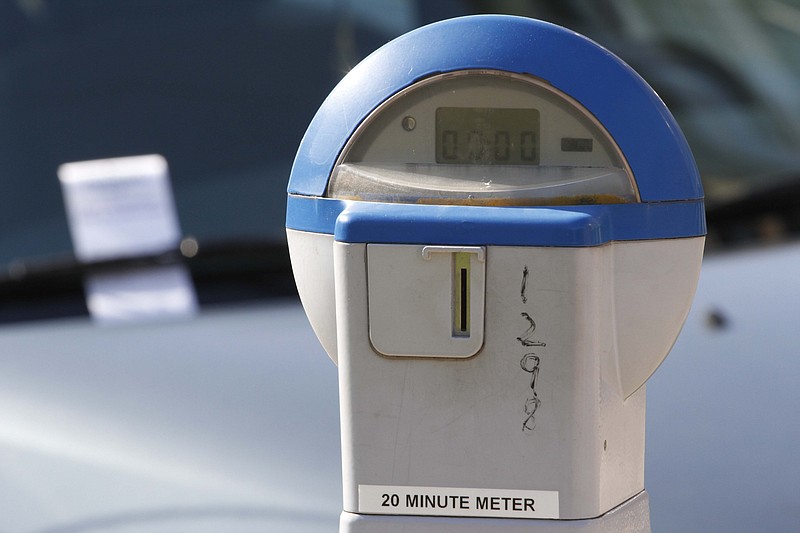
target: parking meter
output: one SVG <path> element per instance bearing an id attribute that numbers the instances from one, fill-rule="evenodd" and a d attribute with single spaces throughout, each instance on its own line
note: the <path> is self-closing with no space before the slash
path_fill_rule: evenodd
<path id="1" fill-rule="evenodd" d="M 287 234 L 299 294 L 317 336 L 339 369 L 344 497 L 343 530 L 366 531 L 516 531 L 592 524 L 644 494 L 645 382 L 667 355 L 687 316 L 699 274 L 705 231 L 702 189 L 692 155 L 674 119 L 652 89 L 621 60 L 588 39 L 548 23 L 511 16 L 471 16 L 432 24 L 397 38 L 369 56 L 343 79 L 319 109 L 300 145 L 288 185 Z"/>

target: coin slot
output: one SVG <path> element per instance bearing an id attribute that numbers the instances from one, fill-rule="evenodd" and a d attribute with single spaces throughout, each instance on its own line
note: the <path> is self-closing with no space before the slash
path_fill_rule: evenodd
<path id="1" fill-rule="evenodd" d="M 454 289 L 453 308 L 453 336 L 470 336 L 470 271 L 471 253 L 458 252 L 453 254 L 454 269 L 453 284 Z"/>

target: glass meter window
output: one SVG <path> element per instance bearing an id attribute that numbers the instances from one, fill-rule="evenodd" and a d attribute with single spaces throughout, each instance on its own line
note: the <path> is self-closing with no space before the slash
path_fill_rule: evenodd
<path id="1" fill-rule="evenodd" d="M 575 100 L 538 79 L 504 72 L 480 70 L 442 74 L 421 81 L 398 93 L 373 111 L 354 133 L 337 162 L 327 193 L 329 197 L 366 201 L 468 205 L 561 205 L 623 203 L 639 201 L 630 169 L 612 138 L 590 113 Z"/>
<path id="2" fill-rule="evenodd" d="M 436 163 L 483 164 L 539 164 L 539 113 L 537 109 L 440 107 L 436 111 Z"/>

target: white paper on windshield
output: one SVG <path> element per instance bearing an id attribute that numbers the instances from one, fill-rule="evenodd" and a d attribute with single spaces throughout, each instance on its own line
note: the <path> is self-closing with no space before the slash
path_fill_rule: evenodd
<path id="1" fill-rule="evenodd" d="M 156 254 L 177 249 L 182 238 L 170 184 L 167 163 L 160 155 L 143 156 L 70 163 L 60 166 L 58 173 L 62 188 L 75 254 L 80 261 L 89 262 Z M 197 309 L 197 298 L 189 275 L 183 264 L 140 268 L 126 272 L 92 274 L 86 277 L 87 304 L 92 317 L 100 323 L 111 323 L 193 315 Z"/>

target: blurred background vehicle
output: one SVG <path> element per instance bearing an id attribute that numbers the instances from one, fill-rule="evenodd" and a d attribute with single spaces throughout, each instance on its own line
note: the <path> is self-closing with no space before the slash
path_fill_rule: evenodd
<path id="1" fill-rule="evenodd" d="M 795 320 L 800 298 L 800 201 L 800 3 L 796 0 L 450 0 L 434 2 L 407 0 L 170 0 L 0 0 L 0 531 L 337 531 L 341 502 L 336 371 L 315 340 L 294 292 L 283 230 L 285 188 L 295 151 L 313 113 L 336 82 L 365 55 L 399 34 L 434 20 L 478 12 L 512 13 L 544 19 L 581 32 L 618 54 L 648 80 L 674 113 L 694 151 L 706 190 L 709 230 L 707 256 L 695 307 L 675 348 L 649 384 L 646 477 L 654 531 L 796 531 L 800 522 L 800 422 L 794 390 L 800 371 Z M 182 229 L 198 250 L 85 265 L 74 258 L 56 170 L 64 162 L 159 152 L 168 160 Z M 81 282 L 86 273 L 182 261 L 191 269 L 202 311 L 192 320 L 97 328 L 88 318 Z"/>

